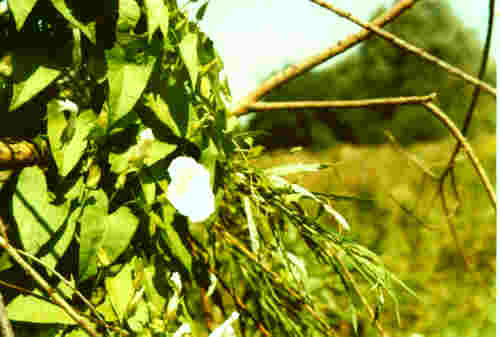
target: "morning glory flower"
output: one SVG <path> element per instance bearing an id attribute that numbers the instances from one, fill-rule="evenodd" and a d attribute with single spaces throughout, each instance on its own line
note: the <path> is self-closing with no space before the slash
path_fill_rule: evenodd
<path id="1" fill-rule="evenodd" d="M 200 222 L 205 220 L 215 211 L 215 198 L 210 185 L 210 175 L 207 169 L 202 165 L 196 162 L 193 158 L 182 156 L 174 159 L 168 169 L 171 180 L 166 194 L 167 198 L 180 213 L 186 216 L 193 222 Z"/>

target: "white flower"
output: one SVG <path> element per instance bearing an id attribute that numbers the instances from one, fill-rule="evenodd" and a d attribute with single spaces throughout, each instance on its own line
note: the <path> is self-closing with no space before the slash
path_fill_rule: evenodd
<path id="1" fill-rule="evenodd" d="M 185 323 L 181 325 L 178 330 L 174 333 L 173 337 L 180 337 L 186 334 L 191 333 L 191 329 L 189 325 L 190 324 Z"/>
<path id="2" fill-rule="evenodd" d="M 180 213 L 188 217 L 193 222 L 198 222 L 206 220 L 215 210 L 215 198 L 210 185 L 210 175 L 207 169 L 202 165 L 197 163 L 193 158 L 180 156 L 173 160 L 168 169 L 169 174 L 172 179 L 166 194 L 167 198 Z"/>
<path id="3" fill-rule="evenodd" d="M 77 105 L 73 102 L 67 99 L 63 100 L 58 100 L 59 110 L 62 111 L 69 111 L 74 113 L 78 112 L 79 109 Z"/>
<path id="4" fill-rule="evenodd" d="M 239 316 L 239 312 L 233 312 L 229 318 L 221 325 L 214 330 L 209 336 L 210 337 L 234 337 L 236 336 L 233 328 L 231 325 Z"/>
<path id="5" fill-rule="evenodd" d="M 140 132 L 138 138 L 139 138 L 139 142 L 143 142 L 147 140 L 154 140 L 154 135 L 151 129 L 149 128 L 147 128 Z"/>

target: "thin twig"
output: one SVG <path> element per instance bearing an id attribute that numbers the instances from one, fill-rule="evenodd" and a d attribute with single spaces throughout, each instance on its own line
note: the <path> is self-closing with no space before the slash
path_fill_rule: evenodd
<path id="1" fill-rule="evenodd" d="M 337 14 L 362 27 L 369 30 L 395 45 L 416 55 L 442 68 L 448 72 L 457 76 L 470 83 L 479 87 L 495 97 L 496 97 L 496 89 L 484 82 L 468 74 L 462 70 L 430 54 L 421 48 L 415 46 L 371 23 L 365 23 L 353 16 L 352 14 L 335 7 L 323 0 L 308 0 Z"/>
<path id="2" fill-rule="evenodd" d="M 103 316 L 98 312 L 96 307 L 78 291 L 72 283 L 66 279 L 58 272 L 55 269 L 48 266 L 41 260 L 35 256 L 29 253 L 25 252 L 21 250 L 17 250 L 17 252 L 35 261 L 44 267 L 55 275 L 67 286 L 87 305 L 96 316 L 99 320 L 101 324 L 105 326 L 107 325 L 105 321 Z"/>
<path id="3" fill-rule="evenodd" d="M 0 331 L 2 332 L 2 336 L 7 337 L 15 337 L 13 329 L 8 317 L 3 298 L 2 294 L 0 292 Z"/>
<path id="4" fill-rule="evenodd" d="M 355 100 L 345 100 L 323 101 L 303 101 L 281 102 L 257 102 L 248 106 L 248 112 L 273 110 L 292 109 L 321 108 L 361 108 L 385 105 L 397 105 L 420 104 L 434 100 L 437 96 L 436 92 L 425 96 L 417 96 L 395 97 Z"/>
<path id="5" fill-rule="evenodd" d="M 354 279 L 354 278 L 350 272 L 346 267 L 342 260 L 338 255 L 337 252 L 333 252 L 333 256 L 340 266 L 345 275 L 348 279 L 358 296 L 361 300 L 367 311 L 371 319 L 375 319 L 375 313 L 366 299 L 358 287 Z M 375 324 L 381 336 L 386 336 L 385 332 L 382 326 L 378 320 L 375 320 Z"/>
<path id="6" fill-rule="evenodd" d="M 433 180 L 437 180 L 438 176 L 432 172 L 432 170 L 421 160 L 416 156 L 404 149 L 403 148 L 397 141 L 390 131 L 386 130 L 384 130 L 384 134 L 399 152 L 403 154 L 408 160 L 409 161 L 413 163 L 419 168 L 427 175 L 433 179 Z"/>
<path id="7" fill-rule="evenodd" d="M 490 0 L 489 8 L 489 12 L 488 29 L 482 56 L 482 61 L 479 68 L 478 74 L 478 78 L 482 79 L 485 73 L 488 61 L 488 58 L 491 42 L 493 28 L 495 0 Z M 462 127 L 462 131 L 463 135 L 466 135 L 477 103 L 480 91 L 480 87 L 476 86 L 473 93 L 471 102 L 467 112 L 466 117 L 464 123 Z M 455 148 L 451 156 L 446 169 L 442 174 L 440 178 L 440 185 L 443 185 L 447 176 L 451 174 L 453 179 L 453 169 L 456 158 L 461 148 L 461 145 L 458 141 Z M 439 188 L 442 189 L 442 186 Z"/>
<path id="8" fill-rule="evenodd" d="M 3 236 L 0 236 L 0 246 L 5 249 L 8 254 L 37 282 L 40 287 L 44 289 L 54 303 L 60 306 L 67 314 L 93 337 L 98 337 L 97 332 L 66 302 L 62 296 L 55 292 L 43 277 L 35 270 L 18 254 L 17 250 L 8 243 Z M 2 218 L 0 218 L 0 226 L 5 228 L 5 225 Z"/>
<path id="9" fill-rule="evenodd" d="M 487 191 L 488 195 L 493 207 L 496 212 L 496 195 L 494 190 L 483 168 L 473 150 L 471 146 L 463 135 L 450 118 L 445 114 L 433 103 L 423 103 L 423 106 L 427 108 L 428 110 L 446 126 L 452 134 L 462 145 L 466 153 L 480 178 L 482 183 Z"/>
<path id="10" fill-rule="evenodd" d="M 370 37 L 373 34 L 368 30 L 364 30 L 352 35 L 321 52 L 315 55 L 311 56 L 296 64 L 288 67 L 284 70 L 273 76 L 259 86 L 239 101 L 231 111 L 231 115 L 241 115 L 247 113 L 248 106 L 256 102 L 270 91 L 308 71 L 314 67 L 353 47 L 362 41 Z M 388 23 L 403 13 L 407 9 L 413 6 L 417 0 L 401 0 L 385 14 L 374 20 L 373 25 L 381 27 Z"/>

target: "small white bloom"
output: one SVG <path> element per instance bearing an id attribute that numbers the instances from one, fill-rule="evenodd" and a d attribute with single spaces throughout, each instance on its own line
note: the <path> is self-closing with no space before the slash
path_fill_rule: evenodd
<path id="1" fill-rule="evenodd" d="M 214 330 L 209 336 L 210 337 L 234 337 L 236 336 L 233 328 L 231 325 L 239 316 L 239 312 L 233 312 L 229 318 L 221 325 Z"/>
<path id="2" fill-rule="evenodd" d="M 210 185 L 210 175 L 207 169 L 192 158 L 180 156 L 173 160 L 168 169 L 169 174 L 172 180 L 168 187 L 168 190 L 166 194 L 167 198 L 180 213 L 188 217 L 193 222 L 198 222 L 206 220 L 215 210 L 215 198 Z"/>
<path id="3" fill-rule="evenodd" d="M 190 324 L 185 323 L 181 325 L 178 330 L 174 333 L 173 337 L 181 337 L 186 334 L 191 333 L 191 329 L 189 325 Z"/>
<path id="4" fill-rule="evenodd" d="M 154 135 L 151 129 L 149 128 L 147 128 L 140 132 L 138 137 L 140 142 L 142 141 L 143 142 L 147 140 L 154 140 Z"/>
<path id="5" fill-rule="evenodd" d="M 78 106 L 73 102 L 67 99 L 63 100 L 58 100 L 57 103 L 58 101 L 60 111 L 69 111 L 75 113 L 79 111 Z"/>
<path id="6" fill-rule="evenodd" d="M 182 284 L 180 275 L 178 272 L 174 272 L 171 277 L 170 280 L 174 283 L 175 287 L 175 291 L 176 293 L 180 293 L 182 289 Z"/>

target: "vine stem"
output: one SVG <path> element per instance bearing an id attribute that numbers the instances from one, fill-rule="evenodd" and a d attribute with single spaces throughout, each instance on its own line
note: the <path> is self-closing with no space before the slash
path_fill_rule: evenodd
<path id="1" fill-rule="evenodd" d="M 496 195 L 491 183 L 488 178 L 484 169 L 480 163 L 471 146 L 467 140 L 461 132 L 456 126 L 450 118 L 443 112 L 433 103 L 427 102 L 429 103 L 423 103 L 423 106 L 427 108 L 430 112 L 444 124 L 452 134 L 461 144 L 480 178 L 482 183 L 486 190 L 493 207 L 496 212 Z"/>
<path id="2" fill-rule="evenodd" d="M 308 0 L 314 3 L 333 12 L 338 15 L 378 35 L 393 44 L 442 68 L 448 72 L 455 75 L 472 84 L 479 87 L 495 97 L 496 97 L 496 90 L 486 83 L 470 75 L 458 68 L 453 66 L 446 62 L 430 54 L 421 48 L 415 46 L 371 23 L 364 23 L 350 13 L 340 9 L 323 0 Z"/>
<path id="3" fill-rule="evenodd" d="M 95 337 L 99 336 L 95 330 L 65 301 L 63 297 L 56 293 L 43 277 L 26 262 L 19 254 L 16 249 L 9 244 L 4 236 L 0 236 L 0 246 L 6 250 L 10 257 L 14 260 L 37 282 L 40 287 L 44 289 L 54 303 L 58 305 L 76 322 L 84 329 L 85 329 L 90 336 Z M 5 229 L 5 225 L 2 218 L 0 218 L 0 226 Z"/>
<path id="4" fill-rule="evenodd" d="M 368 30 L 364 30 L 352 35 L 321 52 L 305 59 L 297 64 L 288 67 L 270 78 L 237 102 L 235 106 L 231 109 L 230 115 L 240 116 L 247 113 L 250 105 L 255 103 L 262 97 L 272 90 L 289 81 L 308 71 L 314 67 L 351 48 L 372 35 L 372 32 Z M 415 4 L 417 0 L 401 0 L 396 4 L 385 14 L 374 20 L 372 24 L 375 26 L 381 27 L 393 20 Z"/>

